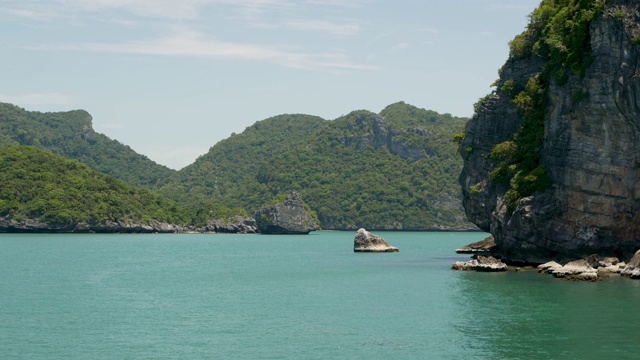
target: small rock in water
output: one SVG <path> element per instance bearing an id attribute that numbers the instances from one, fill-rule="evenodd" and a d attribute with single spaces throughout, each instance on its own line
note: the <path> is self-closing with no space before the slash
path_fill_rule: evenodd
<path id="1" fill-rule="evenodd" d="M 381 237 L 370 233 L 363 228 L 358 230 L 354 239 L 354 252 L 399 252 L 398 248 L 390 245 Z"/>

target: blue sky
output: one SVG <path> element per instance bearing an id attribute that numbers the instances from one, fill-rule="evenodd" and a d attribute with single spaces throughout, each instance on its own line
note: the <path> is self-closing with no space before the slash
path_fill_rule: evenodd
<path id="1" fill-rule="evenodd" d="M 527 16 L 538 4 L 540 0 L 385 0 L 2 0 L 0 11 L 0 101 L 13 103 L 28 110 L 57 111 L 84 109 L 92 114 L 94 129 L 129 146 L 159 163 L 178 169 L 191 163 L 217 142 L 243 130 L 257 121 L 282 113 L 304 113 L 334 119 L 358 108 L 378 112 L 391 103 L 403 101 L 419 107 L 460 116 L 472 116 L 474 102 L 488 92 L 508 54 L 508 42 L 527 25 Z"/>

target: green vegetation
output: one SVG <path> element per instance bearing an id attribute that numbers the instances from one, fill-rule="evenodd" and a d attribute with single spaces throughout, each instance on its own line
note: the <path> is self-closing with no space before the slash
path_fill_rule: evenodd
<path id="1" fill-rule="evenodd" d="M 152 186 L 161 179 L 171 175 L 174 171 L 156 163 L 142 155 L 138 154 L 127 146 L 93 131 L 91 122 L 92 118 L 87 112 L 80 110 L 57 113 L 51 113 L 31 112 L 10 104 L 0 103 L 0 145 L 28 145 L 52 151 L 65 157 L 77 160 L 96 170 L 136 186 Z"/>
<path id="2" fill-rule="evenodd" d="M 499 90 L 511 98 L 523 120 L 521 128 L 512 140 L 496 145 L 489 157 L 500 162 L 491 174 L 492 180 L 499 183 L 509 183 L 509 188 L 505 196 L 508 211 L 513 212 L 519 199 L 530 195 L 537 191 L 544 191 L 552 185 L 552 180 L 545 166 L 540 163 L 540 152 L 544 137 L 544 118 L 548 103 L 548 93 L 549 85 L 553 80 L 558 85 L 563 85 L 571 75 L 581 78 L 592 61 L 589 34 L 590 25 L 597 15 L 603 13 L 604 1 L 594 0 L 543 0 L 538 8 L 531 14 L 528 28 L 510 42 L 510 62 L 537 57 L 546 61 L 541 73 L 530 78 L 526 84 L 518 84 L 512 79 L 503 80 Z M 579 92 L 571 99 L 576 103 L 588 97 L 588 93 Z"/>
<path id="3" fill-rule="evenodd" d="M 269 200 L 297 190 L 301 193 L 311 214 L 326 228 L 373 228 L 422 229 L 434 226 L 458 226 L 466 223 L 460 202 L 461 194 L 456 182 L 462 163 L 455 154 L 457 145 L 449 139 L 463 131 L 466 119 L 417 108 L 403 103 L 391 104 L 378 115 L 365 111 L 356 111 L 333 121 L 306 115 L 283 115 L 260 121 L 214 146 L 193 164 L 178 172 L 159 166 L 125 146 L 92 131 L 90 114 L 80 110 L 63 113 L 28 112 L 16 106 L 0 103 L 0 158 L 3 187 L 0 193 L 0 214 L 17 220 L 31 218 L 51 224 L 85 222 L 92 224 L 108 221 L 129 221 L 146 223 L 155 220 L 183 225 L 201 226 L 211 220 L 252 214 Z M 158 190 L 161 194 L 128 185 L 122 181 Z"/>
<path id="4" fill-rule="evenodd" d="M 190 207 L 197 207 L 205 201 L 215 202 L 230 207 L 243 209 L 250 214 L 278 195 L 297 191 L 317 214 L 324 229 L 365 227 L 370 228 L 423 228 L 435 225 L 452 226 L 466 224 L 460 201 L 461 196 L 457 180 L 462 164 L 455 154 L 457 145 L 451 142 L 453 135 L 462 131 L 467 120 L 420 109 L 401 102 L 389 106 L 378 115 L 365 111 L 356 111 L 333 121 L 306 115 L 281 115 L 258 122 L 241 133 L 219 142 L 193 164 L 173 175 L 160 184 L 159 190 L 162 194 Z"/>
<path id="5" fill-rule="evenodd" d="M 148 223 L 152 220 L 178 224 L 185 224 L 191 221 L 194 215 L 178 208 L 175 203 L 145 189 L 137 188 L 91 169 L 85 165 L 52 153 L 29 146 L 1 146 L 0 151 L 0 191 L 0 217 L 9 217 L 17 220 L 26 219 L 37 219 L 48 224 L 70 224 L 80 222 L 99 224 L 108 221 L 131 221 Z"/>
<path id="6" fill-rule="evenodd" d="M 530 21 L 526 31 L 517 36 L 510 43 L 511 59 L 521 59 L 536 56 L 546 60 L 544 72 L 546 78 L 552 77 L 561 84 L 566 80 L 570 69 L 583 75 L 586 68 L 591 62 L 589 36 L 589 27 L 594 18 L 603 12 L 605 1 L 601 0 L 543 0 L 537 9 L 530 14 Z"/>

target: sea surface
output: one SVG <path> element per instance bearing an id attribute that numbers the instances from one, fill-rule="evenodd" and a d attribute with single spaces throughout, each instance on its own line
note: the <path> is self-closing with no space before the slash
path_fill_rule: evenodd
<path id="1" fill-rule="evenodd" d="M 401 251 L 397 253 L 373 254 L 353 253 L 354 232 L 315 232 L 305 236 L 189 234 L 153 235 L 108 235 L 90 234 L 58 235 L 0 235 L 0 358 L 5 359 L 604 359 L 634 359 L 640 357 L 640 281 L 614 277 L 598 283 L 567 282 L 531 271 L 490 274 L 452 271 L 450 265 L 469 256 L 455 254 L 454 249 L 485 237 L 484 233 L 377 232 Z"/>

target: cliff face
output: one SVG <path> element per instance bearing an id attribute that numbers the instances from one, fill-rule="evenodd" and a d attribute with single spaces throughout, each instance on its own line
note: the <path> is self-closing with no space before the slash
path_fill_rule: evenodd
<path id="1" fill-rule="evenodd" d="M 512 139 L 524 121 L 506 91 L 500 88 L 478 107 L 476 115 L 468 123 L 461 150 L 465 165 L 459 179 L 463 189 L 464 205 L 469 220 L 493 234 L 503 256 L 512 261 L 541 263 L 553 259 L 566 261 L 594 253 L 629 258 L 640 248 L 640 46 L 638 42 L 640 5 L 631 0 L 609 1 L 604 11 L 590 23 L 589 34 L 592 62 L 583 74 L 571 73 L 563 85 L 550 81 L 544 119 L 544 139 L 540 148 L 540 163 L 545 165 L 553 181 L 553 187 L 519 200 L 512 212 L 507 209 L 505 194 L 509 185 L 493 182 L 489 174 L 498 164 L 488 156 L 496 145 Z M 499 85 L 511 80 L 523 86 L 531 76 L 543 71 L 545 60 L 535 57 L 519 60 L 509 59 L 502 70 Z"/>
<path id="2" fill-rule="evenodd" d="M 364 149 L 368 147 L 380 148 L 385 147 L 393 154 L 401 157 L 404 159 L 410 159 L 416 161 L 436 154 L 431 153 L 420 144 L 411 144 L 404 139 L 413 135 L 426 139 L 429 135 L 425 129 L 411 127 L 400 130 L 393 130 L 381 115 L 373 114 L 358 113 L 351 122 L 347 123 L 347 128 L 354 134 L 353 137 L 343 139 L 345 146 L 355 145 L 357 149 Z"/>

